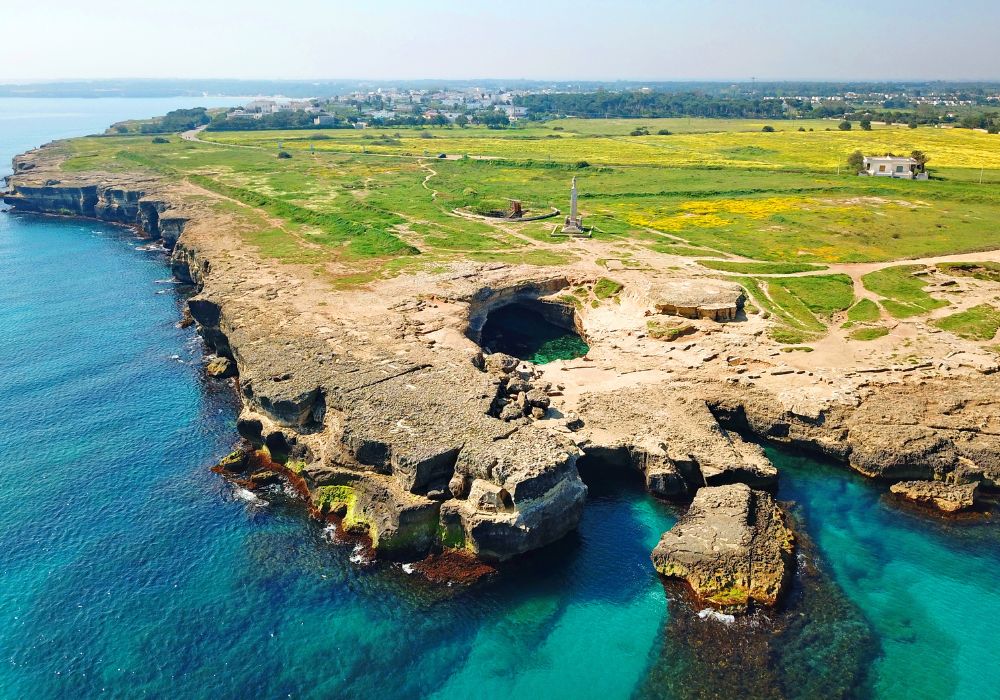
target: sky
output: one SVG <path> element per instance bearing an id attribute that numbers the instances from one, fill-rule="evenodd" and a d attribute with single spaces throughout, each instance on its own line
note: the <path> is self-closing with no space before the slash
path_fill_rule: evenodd
<path id="1" fill-rule="evenodd" d="M 730 0 L 575 0 L 353 0 L 101 0 L 95 3 L 78 0 L 0 0 L 0 82 L 92 78 L 430 79 L 517 78 L 548 80 L 765 80 L 1000 79 L 1000 0 L 967 0 L 959 5 L 939 0 L 748 0 L 742 3 Z"/>

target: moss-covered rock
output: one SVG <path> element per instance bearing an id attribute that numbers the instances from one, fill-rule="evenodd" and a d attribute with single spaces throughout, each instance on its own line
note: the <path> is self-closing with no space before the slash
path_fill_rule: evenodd
<path id="1" fill-rule="evenodd" d="M 233 451 L 217 463 L 214 471 L 222 471 L 236 473 L 243 473 L 247 468 L 250 457 L 250 453 L 246 450 L 241 448 Z"/>
<path id="2" fill-rule="evenodd" d="M 735 612 L 746 612 L 753 603 L 774 606 L 783 594 L 793 568 L 794 537 L 781 508 L 767 492 L 753 490 L 745 484 L 732 484 L 727 486 L 705 487 L 698 491 L 687 513 L 663 536 L 652 554 L 654 566 L 663 576 L 686 581 L 700 600 L 722 609 Z"/>

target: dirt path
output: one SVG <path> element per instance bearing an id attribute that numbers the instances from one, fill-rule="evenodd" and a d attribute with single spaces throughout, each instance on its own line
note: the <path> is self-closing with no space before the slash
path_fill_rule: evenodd
<path id="1" fill-rule="evenodd" d="M 208 125 L 203 125 L 194 129 L 187 131 L 181 133 L 181 138 L 186 141 L 207 143 L 200 140 L 197 136 L 208 127 Z"/>
<path id="2" fill-rule="evenodd" d="M 432 178 L 437 176 L 438 172 L 432 168 L 423 160 L 418 160 L 419 166 L 428 173 L 424 178 L 422 182 L 422 187 L 431 192 L 431 199 L 436 200 L 439 194 L 438 190 L 431 188 L 429 182 Z"/>

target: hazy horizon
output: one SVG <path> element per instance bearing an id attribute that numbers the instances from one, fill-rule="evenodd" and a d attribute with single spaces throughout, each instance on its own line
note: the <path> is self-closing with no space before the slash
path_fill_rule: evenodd
<path id="1" fill-rule="evenodd" d="M 640 79 L 626 76 L 613 79 L 603 79 L 583 76 L 574 78 L 545 77 L 531 78 L 497 75 L 446 77 L 437 76 L 411 77 L 386 77 L 382 78 L 345 76 L 288 77 L 272 78 L 256 76 L 238 77 L 223 75 L 197 76 L 140 76 L 126 77 L 110 75 L 102 76 L 59 76 L 51 78 L 37 79 L 0 78 L 0 85 L 37 85 L 67 83 L 136 82 L 235 82 L 314 83 L 411 83 L 415 82 L 442 83 L 514 83 L 518 82 L 567 85 L 576 84 L 588 85 L 621 83 L 630 84 L 647 83 L 651 85 L 664 84 L 747 84 L 818 83 L 841 84 L 861 83 L 870 84 L 893 83 L 950 83 L 959 84 L 1000 83 L 1000 77 L 962 78 L 930 78 L 918 76 L 860 78 L 856 77 L 814 77 L 753 79 L 744 77 L 702 79 L 665 77 Z"/>
<path id="2" fill-rule="evenodd" d="M 4 15 L 8 36 L 31 36 L 33 40 L 0 42 L 0 82 L 138 79 L 212 79 L 397 81 L 412 80 L 490 80 L 685 82 L 868 81 L 986 81 L 999 79 L 1000 45 L 993 36 L 1000 21 L 1000 4 L 973 0 L 959 13 L 949 13 L 930 0 L 883 4 L 855 2 L 819 7 L 790 0 L 766 0 L 749 7 L 736 2 L 654 3 L 643 0 L 597 1 L 584 5 L 566 0 L 511 0 L 502 6 L 476 7 L 431 0 L 417 6 L 400 0 L 385 0 L 368 4 L 290 0 L 280 4 L 218 0 L 210 5 L 189 0 L 149 0 L 138 13 L 133 2 L 106 0 L 98 16 L 90 6 L 69 0 L 54 0 L 43 5 L 26 5 Z"/>

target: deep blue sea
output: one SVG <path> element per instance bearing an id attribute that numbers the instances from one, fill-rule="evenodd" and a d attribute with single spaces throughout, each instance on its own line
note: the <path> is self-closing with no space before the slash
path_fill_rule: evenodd
<path id="1" fill-rule="evenodd" d="M 122 229 L 86 222 L 0 213 L 0 698 L 127 696 L 169 697 L 528 698 L 726 697 L 767 666 L 783 665 L 787 696 L 819 698 L 817 661 L 843 641 L 843 656 L 855 655 L 871 672 L 848 692 L 885 698 L 986 698 L 1000 695 L 1000 538 L 995 524 L 942 523 L 896 509 L 859 476 L 809 460 L 772 452 L 783 473 L 781 491 L 815 545 L 814 562 L 827 574 L 837 604 L 816 603 L 815 624 L 788 634 L 761 666 L 724 668 L 725 685 L 698 666 L 701 628 L 723 655 L 743 644 L 745 626 L 699 620 L 683 605 L 671 604 L 649 561 L 649 552 L 677 514 L 645 495 L 635 481 L 586 472 L 592 493 L 579 532 L 470 591 L 423 585 L 396 567 L 357 568 L 349 547 L 331 542 L 323 528 L 277 494 L 265 505 L 244 500 L 208 468 L 233 445 L 236 407 L 228 385 L 202 380 L 201 347 L 194 331 L 176 328 L 183 299 L 170 282 L 164 253 L 147 249 Z M 113 121 L 162 113 L 173 107 L 224 104 L 226 100 L 28 100 L 0 99 L 0 171 L 13 154 L 52 139 L 100 131 Z M 669 643 L 683 626 L 685 648 Z M 865 633 L 874 644 L 852 646 Z"/>

